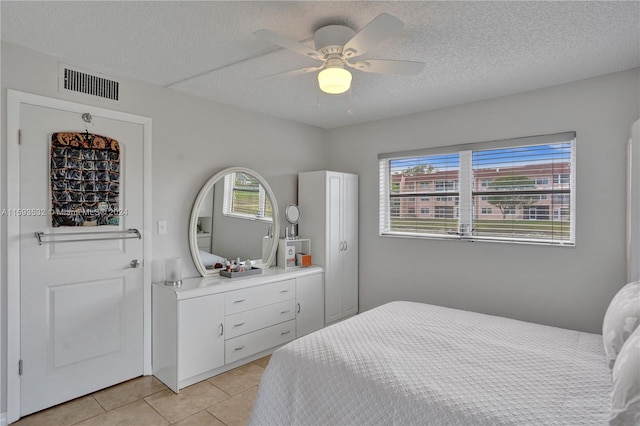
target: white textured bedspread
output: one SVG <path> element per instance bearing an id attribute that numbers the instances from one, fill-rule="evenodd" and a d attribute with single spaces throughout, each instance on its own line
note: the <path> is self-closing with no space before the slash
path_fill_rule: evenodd
<path id="1" fill-rule="evenodd" d="M 608 424 L 611 377 L 604 354 L 601 336 L 470 312 L 411 302 L 392 302 L 291 342 L 274 353 L 264 373 L 249 423 L 255 425 L 600 425 Z"/>

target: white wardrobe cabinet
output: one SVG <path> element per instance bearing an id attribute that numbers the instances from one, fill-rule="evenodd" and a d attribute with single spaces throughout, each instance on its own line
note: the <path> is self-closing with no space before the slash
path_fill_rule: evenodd
<path id="1" fill-rule="evenodd" d="M 354 174 L 327 171 L 301 172 L 298 176 L 298 202 L 300 210 L 299 231 L 313 242 L 311 249 L 313 263 L 323 266 L 325 273 L 324 298 L 325 302 L 325 325 L 356 314 L 358 310 L 358 176 Z"/>

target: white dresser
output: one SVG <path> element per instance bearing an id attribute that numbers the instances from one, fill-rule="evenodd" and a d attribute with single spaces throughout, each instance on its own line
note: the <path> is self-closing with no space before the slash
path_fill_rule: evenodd
<path id="1" fill-rule="evenodd" d="M 295 269 L 271 268 L 263 270 L 262 274 L 236 278 L 216 277 L 185 279 L 181 287 L 166 286 L 161 283 L 152 285 L 153 351 L 152 357 L 153 374 L 176 393 L 180 389 L 266 355 L 285 343 L 323 327 L 324 323 L 323 294 L 323 269 L 316 266 Z"/>

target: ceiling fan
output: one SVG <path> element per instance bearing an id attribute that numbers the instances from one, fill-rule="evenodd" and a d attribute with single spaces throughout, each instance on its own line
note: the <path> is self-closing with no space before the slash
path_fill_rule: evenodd
<path id="1" fill-rule="evenodd" d="M 322 65 L 283 72 L 269 76 L 292 76 L 305 74 L 321 70 L 318 74 L 318 81 L 320 89 L 326 93 L 333 94 L 341 94 L 350 89 L 352 77 L 347 67 L 365 72 L 398 75 L 415 75 L 421 72 L 426 63 L 420 62 L 396 60 L 370 59 L 352 62 L 353 59 L 364 54 L 395 33 L 404 25 L 400 19 L 383 12 L 357 33 L 351 28 L 341 25 L 330 25 L 322 27 L 314 33 L 315 50 L 303 44 L 266 29 L 255 31 L 253 35 L 302 55 L 322 61 Z"/>

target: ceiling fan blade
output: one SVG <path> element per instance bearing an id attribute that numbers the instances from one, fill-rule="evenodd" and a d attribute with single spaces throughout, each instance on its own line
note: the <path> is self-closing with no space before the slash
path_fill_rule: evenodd
<path id="1" fill-rule="evenodd" d="M 425 63 L 421 62 L 394 60 L 386 60 L 373 59 L 356 62 L 353 65 L 345 61 L 345 63 L 354 68 L 364 72 L 397 75 L 417 75 L 424 69 Z"/>
<path id="2" fill-rule="evenodd" d="M 315 67 L 310 67 L 299 69 L 282 72 L 269 75 L 260 77 L 255 80 L 267 79 L 277 77 L 289 77 L 294 76 L 311 73 L 318 70 L 324 68 L 325 64 Z"/>
<path id="3" fill-rule="evenodd" d="M 256 37 L 269 41 L 275 44 L 305 56 L 321 60 L 323 60 L 323 55 L 303 44 L 283 36 L 270 30 L 262 29 L 263 30 L 258 30 L 253 33 Z"/>
<path id="4" fill-rule="evenodd" d="M 346 58 L 360 56 L 386 39 L 398 31 L 405 24 L 399 19 L 386 13 L 382 13 L 369 23 L 350 40 L 345 45 L 343 51 Z"/>

